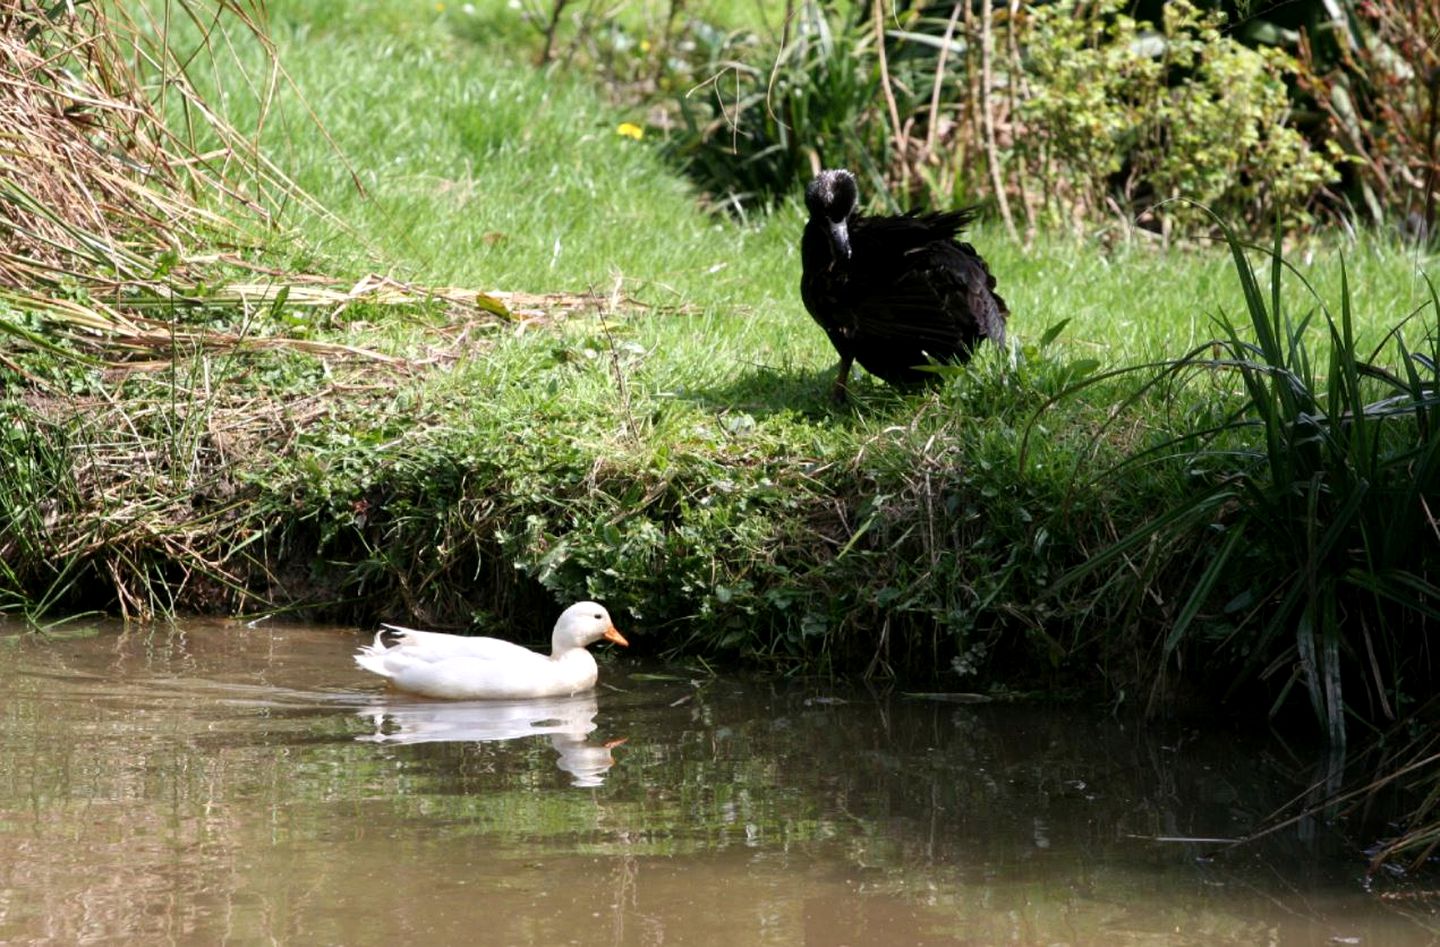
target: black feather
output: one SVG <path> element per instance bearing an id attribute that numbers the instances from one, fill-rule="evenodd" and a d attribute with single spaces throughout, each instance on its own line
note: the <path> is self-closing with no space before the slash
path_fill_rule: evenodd
<path id="1" fill-rule="evenodd" d="M 913 386 L 937 377 L 919 368 L 930 361 L 961 362 L 968 360 L 981 337 L 1003 345 L 1007 305 L 994 291 L 996 280 L 972 245 L 958 240 L 958 233 L 975 218 L 975 209 L 894 216 L 863 216 L 856 211 L 857 195 L 853 175 L 843 170 L 823 171 L 808 185 L 805 198 L 811 214 L 801 239 L 802 300 L 813 318 L 826 332 L 842 360 L 834 394 L 843 398 L 852 360 L 893 386 Z"/>

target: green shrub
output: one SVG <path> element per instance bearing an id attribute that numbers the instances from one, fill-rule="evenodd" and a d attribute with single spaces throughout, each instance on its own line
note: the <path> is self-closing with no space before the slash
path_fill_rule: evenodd
<path id="1" fill-rule="evenodd" d="M 807 0 L 798 5 L 788 35 L 764 38 L 748 32 L 698 34 L 704 53 L 694 72 L 705 81 L 681 92 L 678 103 L 683 124 L 667 141 L 667 151 L 708 194 L 713 205 L 734 207 L 754 202 L 767 204 L 796 192 L 819 167 L 849 167 L 880 185 L 869 190 L 881 193 L 892 143 L 886 120 L 872 28 L 846 19 L 833 5 Z"/>
<path id="2" fill-rule="evenodd" d="M 1027 131 L 1021 142 L 1033 193 L 1042 193 L 1053 220 L 1064 221 L 1102 216 L 1113 201 L 1128 213 L 1164 217 L 1188 229 L 1207 219 L 1197 205 L 1204 205 L 1221 216 L 1257 224 L 1278 214 L 1288 224 L 1309 222 L 1305 204 L 1333 175 L 1331 167 L 1287 121 L 1290 109 L 1285 84 L 1296 64 L 1279 49 L 1254 50 L 1221 33 L 1222 18 L 1184 2 L 1166 4 L 1161 29 L 1125 15 L 1122 0 L 1094 3 L 1066 2 L 1035 7 L 1026 40 L 1029 94 L 1019 109 Z"/>
<path id="3" fill-rule="evenodd" d="M 699 53 L 670 77 L 670 87 L 687 92 L 678 99 L 680 123 L 667 148 L 720 204 L 766 201 L 796 193 L 817 166 L 849 166 L 868 177 L 872 194 L 894 193 L 893 204 L 939 206 L 990 196 L 1007 216 L 1014 205 L 1030 224 L 1085 228 L 1116 215 L 1182 233 L 1208 225 L 1197 204 L 1254 228 L 1279 218 L 1288 226 L 1309 224 L 1313 200 L 1336 175 L 1329 153 L 1320 154 L 1291 123 L 1290 87 L 1301 72 L 1295 60 L 1278 48 L 1248 48 L 1223 30 L 1224 18 L 1187 2 L 1166 4 L 1159 25 L 1127 15 L 1123 0 L 1027 5 L 986 18 L 904 10 L 878 28 L 862 9 L 810 0 L 799 5 L 786 33 L 770 36 L 693 27 L 689 36 Z"/>

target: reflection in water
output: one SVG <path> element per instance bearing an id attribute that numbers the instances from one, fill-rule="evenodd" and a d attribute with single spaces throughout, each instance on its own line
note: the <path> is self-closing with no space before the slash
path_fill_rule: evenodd
<path id="1" fill-rule="evenodd" d="M 382 697 L 350 660 L 357 637 L 335 629 L 188 623 L 170 628 L 81 627 L 45 640 L 0 624 L 0 943 L 213 943 L 743 945 L 1196 945 L 1433 944 L 1440 936 L 1423 902 L 1380 903 L 1357 883 L 1364 864 L 1320 819 L 1269 835 L 1260 845 L 1235 849 L 1187 840 L 1241 836 L 1314 777 L 1306 761 L 1235 733 L 1135 729 L 1070 708 L 959 705 L 837 690 L 831 683 L 661 679 L 633 672 L 631 661 L 607 671 L 602 690 L 567 702 L 480 705 Z M 630 738 L 617 766 L 606 747 L 620 734 Z"/>
<path id="2" fill-rule="evenodd" d="M 585 737 L 596 729 L 597 700 L 593 692 L 576 696 L 512 701 L 423 701 L 406 697 L 388 697 L 383 704 L 357 711 L 372 722 L 376 732 L 355 737 L 362 742 L 409 744 L 470 741 L 482 742 L 503 741 L 549 734 L 550 743 L 558 755 L 557 767 L 572 775 L 574 787 L 596 787 L 602 785 L 605 773 L 615 764 L 610 749 L 623 740 L 591 745 Z"/>

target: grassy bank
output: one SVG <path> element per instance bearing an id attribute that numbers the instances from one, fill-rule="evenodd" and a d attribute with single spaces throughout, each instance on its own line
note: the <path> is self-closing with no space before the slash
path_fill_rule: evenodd
<path id="1" fill-rule="evenodd" d="M 1212 602 L 1193 599 L 1234 499 L 1220 498 L 1196 531 L 1152 529 L 1157 513 L 1191 504 L 1199 484 L 1225 483 L 1253 460 L 1238 442 L 1176 436 L 1223 426 L 1246 398 L 1243 378 L 1216 362 L 1141 390 L 1161 368 L 1117 375 L 1060 398 L 1078 382 L 1116 368 L 1174 359 L 1224 335 L 1217 313 L 1248 324 L 1245 288 L 1225 247 L 1162 254 L 1145 247 L 1102 248 L 1055 238 L 1021 249 L 990 228 L 974 234 L 1014 312 L 1015 353 L 989 351 L 931 395 L 904 397 L 867 381 L 845 410 L 825 402 L 834 353 L 798 303 L 800 207 L 741 222 L 711 217 L 649 142 L 617 134 L 619 123 L 643 118 L 607 103 L 579 77 L 538 72 L 458 13 L 391 1 L 360 4 L 271 3 L 269 28 L 295 84 L 267 95 L 262 148 L 330 213 L 294 206 L 288 233 L 247 252 L 275 269 L 291 294 L 246 306 L 219 292 L 204 309 L 174 307 L 167 317 L 273 346 L 173 343 L 136 364 L 85 362 L 17 343 L 7 357 L 26 372 L 6 387 L 0 478 L 0 605 L 41 615 L 97 608 L 141 616 L 168 609 L 266 613 L 288 610 L 350 621 L 400 620 L 460 629 L 503 620 L 538 639 L 561 601 L 591 595 L 612 607 L 639 650 L 771 666 L 896 674 L 957 689 L 1074 685 L 1133 700 L 1180 675 L 1203 687 L 1234 673 L 1208 657 L 1236 624 L 1218 574 Z M 1368 353 L 1405 317 L 1430 302 L 1423 259 L 1380 238 L 1288 248 L 1315 290 L 1289 279 L 1280 298 L 1294 316 L 1355 301 L 1355 350 Z M 506 316 L 440 296 L 428 304 L 388 305 L 368 296 L 341 307 L 300 307 L 295 271 L 318 270 L 350 282 L 376 270 L 422 286 L 568 294 L 550 300 L 513 300 Z M 254 127 L 262 111 L 223 70 L 216 81 L 238 127 Z M 1281 673 L 1256 687 L 1270 699 L 1305 687 Z M 1319 360 L 1331 345 L 1318 318 L 1304 336 Z M 1191 643 L 1171 639 L 1177 623 L 1204 631 Z M 253 72 L 264 60 L 241 46 L 237 57 Z M 307 122 L 306 107 L 318 114 L 334 144 Z"/>

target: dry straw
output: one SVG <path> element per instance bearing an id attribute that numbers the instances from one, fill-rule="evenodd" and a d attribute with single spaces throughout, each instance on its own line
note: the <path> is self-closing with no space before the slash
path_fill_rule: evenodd
<path id="1" fill-rule="evenodd" d="M 224 219 L 200 207 L 200 194 L 223 194 L 239 199 L 239 191 L 220 177 L 225 168 L 244 164 L 254 170 L 254 149 L 249 140 L 202 108 L 189 111 L 209 117 L 207 132 L 216 145 L 203 155 L 180 134 L 197 135 L 194 125 L 177 135 L 159 115 L 166 95 L 199 105 L 199 98 L 162 38 L 109 5 L 56 4 L 42 9 L 12 2 L 0 19 L 0 207 L 0 279 L 7 288 L 22 290 L 105 274 L 125 279 L 150 276 L 161 256 L 201 242 L 201 230 L 225 225 Z M 288 183 L 270 168 L 260 167 L 242 204 L 262 219 Z M 237 5 L 222 3 L 237 24 L 253 23 Z"/>
<path id="2" fill-rule="evenodd" d="M 282 206 L 312 202 L 255 145 L 277 88 L 287 80 L 260 26 L 259 9 L 240 0 L 200 5 L 183 0 L 147 5 L 57 3 L 46 7 L 0 1 L 0 333 L 20 345 L 132 364 L 171 358 L 170 353 L 287 347 L 323 356 L 398 364 L 401 360 L 352 346 L 184 326 L 185 313 L 227 305 L 247 317 L 260 305 L 339 309 L 357 302 L 412 306 L 437 294 L 375 279 L 347 288 L 270 272 L 257 281 L 221 281 L 217 275 L 245 265 L 239 255 L 201 254 L 206 248 L 240 242 L 240 234 L 275 227 Z M 213 53 L 255 43 L 271 54 L 267 74 L 250 86 L 261 106 L 256 131 L 241 132 L 216 113 L 192 83 L 189 71 Z M 473 293 L 467 302 L 484 314 L 509 315 L 500 300 Z M 20 363 L 6 357 L 5 364 L 18 371 Z"/>

